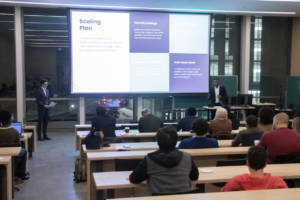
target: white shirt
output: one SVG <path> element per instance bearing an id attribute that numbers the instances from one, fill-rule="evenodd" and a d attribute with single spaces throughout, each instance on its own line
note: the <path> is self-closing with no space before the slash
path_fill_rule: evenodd
<path id="1" fill-rule="evenodd" d="M 44 92 L 45 96 L 47 96 L 46 93 L 46 89 L 42 87 L 42 88 Z"/>
<path id="2" fill-rule="evenodd" d="M 219 103 L 219 100 L 218 95 L 219 97 L 220 86 L 216 87 L 215 88 L 215 103 Z"/>

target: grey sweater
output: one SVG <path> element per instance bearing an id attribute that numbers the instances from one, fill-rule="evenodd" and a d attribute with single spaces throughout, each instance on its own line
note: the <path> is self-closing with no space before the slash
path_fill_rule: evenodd
<path id="1" fill-rule="evenodd" d="M 242 135 L 245 134 L 260 133 L 264 133 L 264 130 L 261 129 L 256 127 L 250 127 L 246 129 L 239 132 L 235 139 L 232 142 L 232 146 L 235 147 L 239 146 L 242 142 Z"/>

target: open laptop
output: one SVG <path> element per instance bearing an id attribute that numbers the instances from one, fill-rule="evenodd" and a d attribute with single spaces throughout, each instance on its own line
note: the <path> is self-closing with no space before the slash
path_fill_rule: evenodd
<path id="1" fill-rule="evenodd" d="M 15 123 L 11 123 L 11 127 L 15 129 L 19 132 L 19 135 L 22 135 L 22 123 L 20 122 L 13 122 Z"/>

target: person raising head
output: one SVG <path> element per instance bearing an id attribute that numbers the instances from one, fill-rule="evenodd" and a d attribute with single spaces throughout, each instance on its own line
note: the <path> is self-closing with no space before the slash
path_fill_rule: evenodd
<path id="1" fill-rule="evenodd" d="M 199 119 L 196 116 L 197 112 L 196 108 L 192 107 L 191 107 L 187 109 L 187 116 L 181 119 L 176 126 L 177 131 L 181 131 L 179 130 L 186 131 L 190 131 L 191 129 L 191 125 L 192 123 L 195 119 Z"/>
<path id="2" fill-rule="evenodd" d="M 259 110 L 258 115 L 258 123 L 257 127 L 262 129 L 266 131 L 268 131 L 272 130 L 272 127 L 273 119 L 275 115 L 275 113 L 273 109 L 269 107 L 263 107 Z"/>
<path id="3" fill-rule="evenodd" d="M 161 128 L 157 131 L 156 138 L 159 148 L 156 152 L 148 153 L 135 170 L 130 174 L 129 179 L 131 183 L 138 184 L 146 180 L 146 195 L 150 196 L 154 193 L 164 193 L 178 191 L 186 191 L 192 189 L 192 185 L 191 180 L 197 180 L 199 175 L 198 169 L 194 163 L 192 159 L 190 154 L 185 152 L 179 151 L 176 147 L 177 142 L 178 138 L 177 131 L 173 126 L 169 126 Z"/>
<path id="4" fill-rule="evenodd" d="M 268 163 L 272 163 L 276 156 L 281 155 L 286 155 L 294 153 L 300 153 L 300 134 L 294 131 L 287 128 L 287 127 L 289 123 L 289 118 L 287 114 L 285 113 L 280 113 L 274 116 L 272 131 L 265 132 L 261 138 L 260 142 L 257 144 L 266 148 L 267 150 Z"/>
<path id="5" fill-rule="evenodd" d="M 215 148 L 219 147 L 218 142 L 217 140 L 213 138 L 209 138 L 205 137 L 205 134 L 207 134 L 209 130 L 209 126 L 210 126 L 207 122 L 207 120 L 200 118 L 202 119 L 196 119 L 192 124 L 192 130 L 195 132 L 196 136 L 182 140 L 179 145 L 178 148 L 181 149 L 191 149 L 210 148 Z"/>
<path id="6" fill-rule="evenodd" d="M 216 114 L 215 119 L 210 121 L 210 126 L 209 133 L 213 134 L 212 135 L 212 137 L 220 135 L 230 135 L 232 130 L 232 124 L 231 120 L 227 119 L 227 113 L 226 109 L 222 108 L 218 108 L 216 112 Z"/>
<path id="7" fill-rule="evenodd" d="M 251 115 L 247 117 L 246 120 L 245 124 L 247 129 L 240 131 L 236 137 L 232 142 L 232 146 L 235 147 L 239 146 L 242 142 L 242 135 L 247 134 L 251 134 L 264 133 L 264 130 L 261 129 L 257 127 L 258 120 L 256 116 L 252 115 Z"/>
<path id="8" fill-rule="evenodd" d="M 161 119 L 151 114 L 148 109 L 143 109 L 141 113 L 142 115 L 142 116 L 139 120 L 138 124 L 138 128 L 139 132 L 157 132 L 158 129 L 164 126 L 164 125 Z"/>
<path id="9" fill-rule="evenodd" d="M 247 156 L 247 166 L 250 174 L 244 174 L 233 177 L 221 190 L 223 192 L 233 191 L 256 190 L 271 189 L 288 188 L 286 184 L 282 178 L 273 176 L 269 173 L 264 173 L 264 169 L 267 164 L 267 156 L 266 152 L 264 148 L 260 146 L 253 146 L 249 148 Z"/>

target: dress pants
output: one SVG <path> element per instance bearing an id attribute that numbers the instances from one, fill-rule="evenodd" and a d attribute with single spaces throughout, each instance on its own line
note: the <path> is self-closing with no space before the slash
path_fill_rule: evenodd
<path id="1" fill-rule="evenodd" d="M 37 129 L 38 134 L 38 138 L 41 138 L 41 128 L 43 124 L 43 137 L 47 137 L 47 128 L 49 116 L 49 109 L 45 109 L 41 111 L 38 111 L 38 131 Z"/>

